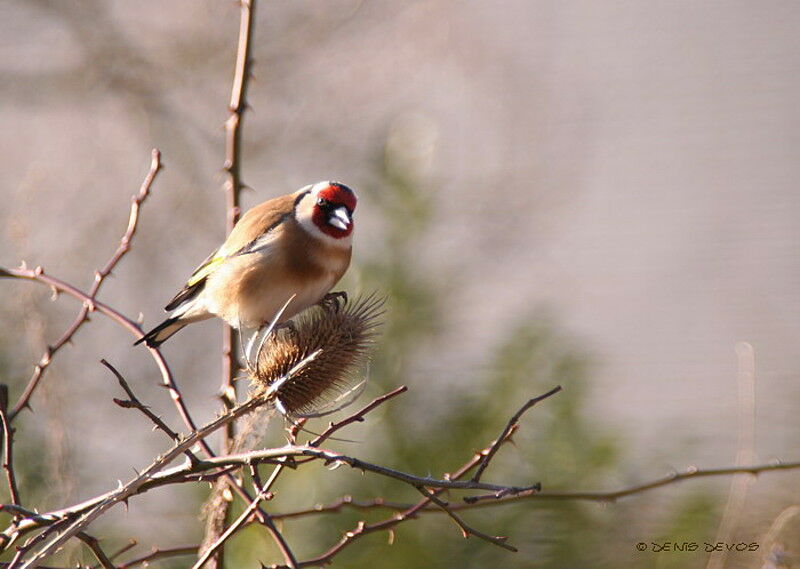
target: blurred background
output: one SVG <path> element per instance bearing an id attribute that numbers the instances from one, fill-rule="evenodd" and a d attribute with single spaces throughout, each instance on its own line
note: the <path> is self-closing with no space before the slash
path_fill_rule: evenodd
<path id="1" fill-rule="evenodd" d="M 450 1 L 402 2 L 332 0 L 259 2 L 254 40 L 254 74 L 244 126 L 245 207 L 319 180 L 338 179 L 359 191 L 354 264 L 340 287 L 352 292 L 383 290 L 391 303 L 365 399 L 405 383 L 411 391 L 347 432 L 335 447 L 368 460 L 425 475 L 453 471 L 492 439 L 519 404 L 559 383 L 565 390 L 526 415 L 515 446 L 502 450 L 486 479 L 515 485 L 540 480 L 546 490 L 612 490 L 688 468 L 797 459 L 800 394 L 800 223 L 800 79 L 800 6 L 796 2 Z M 0 265 L 13 267 L 25 260 L 86 290 L 125 230 L 130 200 L 148 169 L 150 148 L 161 148 L 165 167 L 146 202 L 133 249 L 104 286 L 99 298 L 151 327 L 162 319 L 161 308 L 224 235 L 221 167 L 239 15 L 234 1 L 4 0 L 0 8 Z M 800 567 L 800 523 L 795 517 L 800 473 L 790 471 L 740 479 L 718 478 L 686 482 L 609 504 L 537 501 L 472 512 L 466 518 L 487 533 L 509 535 L 517 555 L 460 535 L 449 519 L 437 514 L 398 527 L 392 547 L 383 533 L 367 537 L 339 556 L 337 566 L 426 567 Z M 167 446 L 139 415 L 113 406 L 119 388 L 98 360 L 106 357 L 126 375 L 140 396 L 176 428 L 181 426 L 149 356 L 125 331 L 97 314 L 54 362 L 18 426 L 16 452 L 24 503 L 44 509 L 68 505 L 116 486 Z M 0 377 L 18 398 L 45 346 L 57 339 L 81 306 L 34 283 L 0 281 Z M 197 543 L 203 528 L 197 514 L 205 488 L 153 491 L 90 528 L 110 546 L 135 537 L 144 547 Z M 221 324 L 210 322 L 187 328 L 163 347 L 197 420 L 209 420 L 218 408 Z M 274 511 L 330 502 L 342 494 L 414 501 L 407 487 L 342 469 L 328 473 L 321 468 L 289 473 L 277 485 Z M 380 519 L 387 512 L 350 512 L 285 523 L 286 537 L 302 559 L 320 554 L 361 518 Z M 279 560 L 264 532 L 252 527 L 227 549 L 238 567 Z M 700 542 L 695 552 L 638 552 L 636 542 Z M 759 543 L 758 551 L 710 555 L 702 543 Z M 68 562 L 90 559 L 78 546 L 63 553 Z M 265 444 L 281 442 L 279 423 L 272 422 Z M 180 559 L 160 563 L 165 567 L 188 566 Z"/>

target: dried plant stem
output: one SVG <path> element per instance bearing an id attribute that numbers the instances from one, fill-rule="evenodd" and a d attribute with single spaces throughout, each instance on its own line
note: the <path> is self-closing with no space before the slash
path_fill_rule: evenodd
<path id="1" fill-rule="evenodd" d="M 248 521 L 254 514 L 258 508 L 260 502 L 267 499 L 269 495 L 269 489 L 272 485 L 282 469 L 282 465 L 278 465 L 273 472 L 272 476 L 260 489 L 251 502 L 234 522 L 230 524 L 211 546 L 205 550 L 191 569 L 199 569 L 208 562 L 211 557 L 223 547 L 224 543 L 238 531 L 245 526 Z M 296 567 L 297 561 L 284 539 L 281 533 L 277 531 L 277 534 L 283 542 L 282 549 L 285 549 L 284 555 L 288 554 L 291 560 L 288 565 L 291 567 Z M 269 516 L 270 524 L 274 524 Z"/>
<path id="2" fill-rule="evenodd" d="M 75 319 L 54 344 L 47 347 L 36 366 L 32 375 L 21 396 L 8 415 L 8 419 L 11 423 L 21 410 L 29 406 L 30 399 L 57 352 L 70 341 L 83 324 L 89 320 L 89 313 L 94 309 L 93 303 L 104 281 L 112 272 L 118 263 L 130 249 L 132 241 L 138 227 L 139 214 L 141 206 L 148 197 L 153 183 L 158 173 L 162 169 L 159 149 L 153 149 L 151 156 L 150 169 L 141 185 L 139 192 L 131 198 L 131 206 L 127 228 L 116 250 L 103 267 L 95 272 L 94 281 L 86 296 L 88 297 Z"/>

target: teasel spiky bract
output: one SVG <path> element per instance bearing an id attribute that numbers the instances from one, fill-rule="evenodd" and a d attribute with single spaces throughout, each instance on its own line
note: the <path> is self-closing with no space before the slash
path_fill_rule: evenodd
<path id="1" fill-rule="evenodd" d="M 307 310 L 294 320 L 292 326 L 276 330 L 263 339 L 248 373 L 257 395 L 269 390 L 277 380 L 284 379 L 275 391 L 274 397 L 277 408 L 291 417 L 320 416 L 337 410 L 354 400 L 352 396 L 363 383 L 370 352 L 376 338 L 385 301 L 383 296 L 373 293 L 353 300 L 341 299 L 326 302 Z"/>

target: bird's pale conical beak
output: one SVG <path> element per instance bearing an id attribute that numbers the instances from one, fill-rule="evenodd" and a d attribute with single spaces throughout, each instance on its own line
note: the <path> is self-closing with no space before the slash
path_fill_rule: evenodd
<path id="1" fill-rule="evenodd" d="M 333 210 L 329 219 L 329 224 L 341 230 L 347 230 L 352 223 L 352 221 L 346 207 L 343 206 Z"/>

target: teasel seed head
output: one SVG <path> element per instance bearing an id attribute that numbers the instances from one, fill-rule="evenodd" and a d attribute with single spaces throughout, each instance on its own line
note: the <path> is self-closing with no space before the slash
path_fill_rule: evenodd
<path id="1" fill-rule="evenodd" d="M 257 396 L 273 389 L 277 408 L 292 417 L 317 416 L 335 411 L 352 401 L 341 404 L 341 399 L 356 390 L 368 363 L 370 351 L 374 343 L 382 314 L 385 298 L 374 293 L 352 300 L 340 299 L 323 303 L 305 311 L 293 321 L 292 325 L 276 330 L 262 341 L 254 361 L 249 367 L 248 374 Z M 275 387 L 277 380 L 285 380 Z"/>

